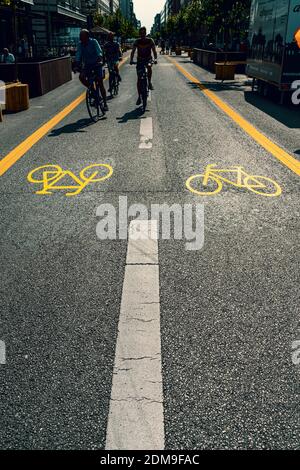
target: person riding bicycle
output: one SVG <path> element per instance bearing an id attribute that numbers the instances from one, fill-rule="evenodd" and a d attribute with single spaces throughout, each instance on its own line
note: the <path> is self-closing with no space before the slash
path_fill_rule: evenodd
<path id="1" fill-rule="evenodd" d="M 80 73 L 79 79 L 84 86 L 88 88 L 89 84 L 89 79 L 94 70 L 96 74 L 96 79 L 100 89 L 104 104 L 104 110 L 108 112 L 108 108 L 106 98 L 106 93 L 103 81 L 103 52 L 97 40 L 90 37 L 90 34 L 88 30 L 83 29 L 80 33 L 80 41 L 78 44 L 76 55 L 76 67 L 80 68 L 83 63 L 83 67 Z"/>
<path id="2" fill-rule="evenodd" d="M 108 37 L 108 41 L 104 44 L 104 49 L 105 59 L 107 63 L 109 71 L 110 70 L 114 70 L 116 74 L 118 81 L 121 82 L 122 80 L 119 71 L 119 62 L 122 58 L 122 52 L 120 46 L 118 42 L 114 40 L 114 33 L 110 32 Z M 108 92 L 111 92 L 111 89 L 109 88 Z"/>
<path id="3" fill-rule="evenodd" d="M 134 56 L 137 49 L 137 64 L 138 84 L 137 82 L 138 95 L 137 106 L 141 105 L 141 96 L 140 83 L 139 79 L 140 71 L 146 64 L 148 71 L 148 77 L 149 89 L 152 90 L 154 89 L 152 83 L 152 69 L 151 65 L 152 59 L 152 53 L 153 55 L 155 65 L 157 62 L 157 53 L 155 44 L 152 38 L 147 37 L 147 31 L 145 27 L 141 27 L 139 31 L 140 37 L 141 38 L 137 39 L 133 45 L 130 61 L 131 66 L 133 64 Z"/>

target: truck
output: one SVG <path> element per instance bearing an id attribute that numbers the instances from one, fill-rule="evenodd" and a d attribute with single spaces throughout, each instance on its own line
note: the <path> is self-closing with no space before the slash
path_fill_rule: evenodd
<path id="1" fill-rule="evenodd" d="M 298 39 L 300 32 L 300 0 L 252 0 L 250 15 L 249 36 L 249 50 L 246 68 L 246 72 L 249 77 L 253 79 L 253 85 L 252 90 L 256 86 L 259 92 L 266 96 L 270 94 L 275 90 L 280 93 L 280 101 L 283 102 L 285 93 L 290 92 L 293 88 L 293 83 L 300 78 L 300 45 Z"/>

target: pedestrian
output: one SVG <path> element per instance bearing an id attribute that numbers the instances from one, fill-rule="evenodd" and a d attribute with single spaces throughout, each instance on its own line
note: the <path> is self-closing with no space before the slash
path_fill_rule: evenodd
<path id="1" fill-rule="evenodd" d="M 171 54 L 170 54 L 171 56 L 173 52 L 176 53 L 176 42 L 173 38 L 171 41 Z"/>
<path id="2" fill-rule="evenodd" d="M 18 49 L 18 56 L 21 58 L 25 58 L 26 55 L 25 42 L 24 38 L 22 38 L 19 44 Z"/>
<path id="3" fill-rule="evenodd" d="M 169 55 L 170 49 L 170 44 L 168 38 L 165 43 L 166 50 L 166 54 Z"/>
<path id="4" fill-rule="evenodd" d="M 3 50 L 3 54 L 1 55 L 0 62 L 3 63 L 15 63 L 15 58 L 13 54 L 9 52 L 9 50 L 8 48 L 4 48 Z"/>

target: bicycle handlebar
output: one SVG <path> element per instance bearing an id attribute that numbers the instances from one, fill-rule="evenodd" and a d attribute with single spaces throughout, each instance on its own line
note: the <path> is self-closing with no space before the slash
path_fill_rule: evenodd
<path id="1" fill-rule="evenodd" d="M 147 62 L 148 65 L 153 65 L 153 64 L 157 65 L 157 60 L 153 60 L 153 59 Z M 137 65 L 138 63 L 137 61 L 134 61 L 130 62 L 130 65 Z M 146 64 L 146 61 L 145 62 Z"/>

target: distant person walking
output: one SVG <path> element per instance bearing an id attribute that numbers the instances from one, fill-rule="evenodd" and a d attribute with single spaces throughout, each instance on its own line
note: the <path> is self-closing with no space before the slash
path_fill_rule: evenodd
<path id="1" fill-rule="evenodd" d="M 168 55 L 169 55 L 170 49 L 170 43 L 168 39 L 167 39 L 165 43 L 166 53 Z"/>

